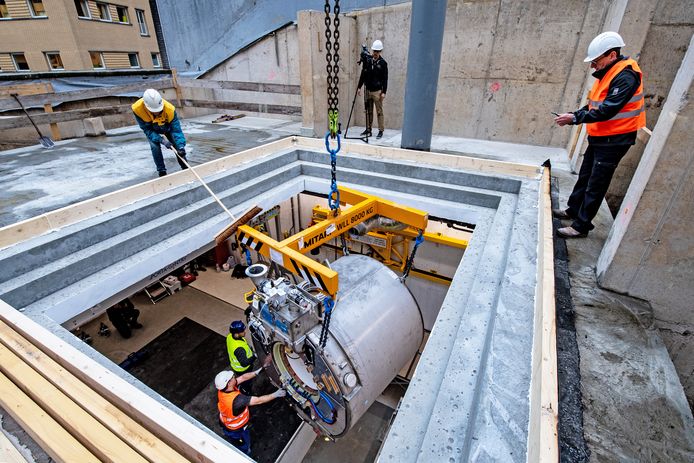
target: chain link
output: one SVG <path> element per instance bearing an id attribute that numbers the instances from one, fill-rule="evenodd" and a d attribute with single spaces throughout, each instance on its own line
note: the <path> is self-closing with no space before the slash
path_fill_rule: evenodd
<path id="1" fill-rule="evenodd" d="M 327 82 L 328 110 L 328 115 L 329 131 L 331 138 L 335 138 L 339 130 L 338 121 L 339 91 L 338 87 L 339 83 L 339 44 L 340 32 L 339 30 L 340 20 L 339 16 L 340 12 L 339 0 L 334 1 L 332 25 L 332 32 L 331 29 L 331 9 L 329 0 L 325 0 L 324 10 L 325 14 L 326 60 Z"/>
<path id="2" fill-rule="evenodd" d="M 419 230 L 418 236 L 415 239 L 415 243 L 411 253 L 406 262 L 405 268 L 403 274 L 400 278 L 400 281 L 404 282 L 408 276 L 413 265 L 417 249 L 423 242 L 424 240 L 423 234 L 423 230 Z"/>

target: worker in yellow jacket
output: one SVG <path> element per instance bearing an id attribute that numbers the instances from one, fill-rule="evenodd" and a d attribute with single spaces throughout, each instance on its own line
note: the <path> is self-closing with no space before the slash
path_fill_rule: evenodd
<path id="1" fill-rule="evenodd" d="M 166 167 L 162 154 L 161 145 L 163 145 L 168 149 L 174 148 L 184 160 L 186 156 L 185 146 L 186 141 L 173 104 L 163 99 L 159 92 L 154 89 L 147 89 L 141 98 L 132 105 L 132 109 L 139 127 L 143 130 L 149 141 L 153 159 L 157 170 L 160 177 L 167 174 Z M 186 164 L 177 157 L 181 169 L 187 169 Z"/>
<path id="2" fill-rule="evenodd" d="M 249 371 L 255 361 L 256 357 L 245 338 L 246 325 L 240 320 L 235 320 L 230 325 L 228 334 L 226 340 L 228 354 L 232 371 L 237 375 L 241 375 Z M 240 386 L 240 391 L 247 395 L 251 395 L 251 391 L 253 380 L 244 382 Z"/>

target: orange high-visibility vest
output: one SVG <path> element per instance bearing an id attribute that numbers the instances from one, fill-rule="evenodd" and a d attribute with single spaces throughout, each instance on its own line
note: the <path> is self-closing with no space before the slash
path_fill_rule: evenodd
<path id="1" fill-rule="evenodd" d="M 235 390 L 230 393 L 226 393 L 222 391 L 218 391 L 218 407 L 220 414 L 220 419 L 227 428 L 231 430 L 236 430 L 241 428 L 248 423 L 250 418 L 249 407 L 246 407 L 240 415 L 236 416 L 233 413 L 233 400 L 241 393 L 237 390 Z"/>
<path id="2" fill-rule="evenodd" d="M 637 63 L 632 59 L 625 59 L 615 63 L 602 79 L 595 81 L 589 95 L 589 109 L 597 109 L 601 103 L 605 100 L 610 84 L 614 77 L 628 66 L 638 73 L 641 81 L 637 90 L 633 96 L 621 110 L 613 117 L 606 121 L 591 123 L 587 123 L 587 134 L 593 136 L 607 136 L 621 134 L 636 131 L 646 125 L 646 119 L 644 102 L 642 73 Z"/>
<path id="3" fill-rule="evenodd" d="M 131 105 L 132 112 L 145 122 L 159 125 L 159 126 L 170 123 L 174 119 L 175 109 L 174 105 L 166 100 L 163 100 L 164 105 L 161 114 L 155 117 L 144 105 L 144 99 L 141 98 Z"/>

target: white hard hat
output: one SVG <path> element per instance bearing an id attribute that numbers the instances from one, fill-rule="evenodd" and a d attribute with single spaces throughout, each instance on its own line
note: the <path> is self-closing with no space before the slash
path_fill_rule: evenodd
<path id="1" fill-rule="evenodd" d="M 625 44 L 621 36 L 617 32 L 613 32 L 605 32 L 600 34 L 593 39 L 589 45 L 587 55 L 583 62 L 589 62 L 594 60 L 613 48 L 620 48 L 626 45 Z"/>
<path id="2" fill-rule="evenodd" d="M 217 374 L 215 378 L 215 385 L 218 390 L 224 390 L 227 386 L 228 382 L 234 377 L 234 373 L 230 371 L 226 370 Z"/>
<path id="3" fill-rule="evenodd" d="M 372 45 L 371 49 L 374 51 L 379 51 L 383 50 L 383 45 L 381 41 L 379 40 L 375 40 Z"/>
<path id="4" fill-rule="evenodd" d="M 147 89 L 143 95 L 144 104 L 147 109 L 152 112 L 158 112 L 162 111 L 164 105 L 162 97 L 158 91 L 154 89 Z"/>

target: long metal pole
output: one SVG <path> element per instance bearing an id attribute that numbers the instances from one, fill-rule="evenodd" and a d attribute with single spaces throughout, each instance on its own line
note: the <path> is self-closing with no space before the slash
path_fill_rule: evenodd
<path id="1" fill-rule="evenodd" d="M 446 12 L 447 0 L 413 0 L 412 8 L 405 99 L 404 117 L 401 142 L 401 147 L 411 149 L 426 151 L 430 150 L 442 47 Z"/>

